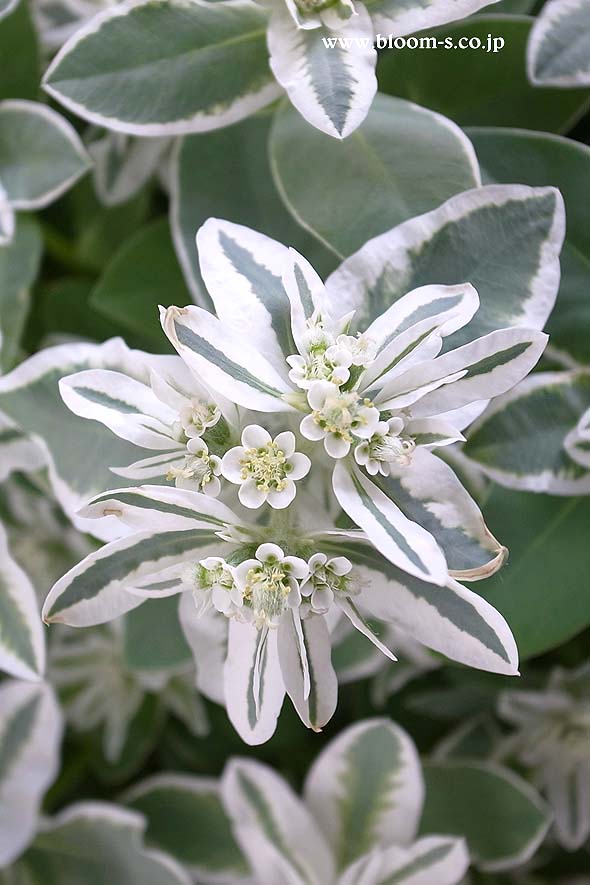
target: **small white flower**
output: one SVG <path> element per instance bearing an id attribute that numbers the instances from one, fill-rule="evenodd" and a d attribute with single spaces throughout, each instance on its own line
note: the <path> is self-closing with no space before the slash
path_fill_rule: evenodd
<path id="1" fill-rule="evenodd" d="M 216 404 L 197 398 L 192 398 L 189 403 L 183 406 L 180 411 L 179 420 L 175 426 L 175 431 L 179 437 L 185 436 L 190 439 L 200 437 L 210 428 L 216 425 L 219 421 L 221 417 L 221 412 Z"/>
<path id="2" fill-rule="evenodd" d="M 202 439 L 195 437 L 187 441 L 187 454 L 183 465 L 179 467 L 172 466 L 165 477 L 169 480 L 174 480 L 177 487 L 196 490 L 212 497 L 218 496 L 221 489 L 221 484 L 218 478 L 221 472 L 221 461 L 217 456 L 209 454 L 208 448 Z"/>
<path id="3" fill-rule="evenodd" d="M 380 473 L 387 477 L 390 473 L 392 464 L 400 466 L 408 466 L 411 461 L 411 455 L 415 448 L 415 444 L 413 440 L 401 437 L 404 427 L 404 420 L 398 417 L 394 417 L 386 421 L 379 422 L 372 437 L 356 446 L 354 456 L 357 463 L 365 468 L 371 476 Z"/>
<path id="4" fill-rule="evenodd" d="M 355 366 L 366 366 L 373 362 L 377 353 L 377 345 L 375 341 L 365 334 L 359 333 L 355 336 L 347 335 L 339 335 L 336 342 L 338 346 L 347 350 L 350 355 L 351 364 Z"/>
<path id="5" fill-rule="evenodd" d="M 286 556 L 281 547 L 272 543 L 264 543 L 257 548 L 254 558 L 245 560 L 234 568 L 234 579 L 237 586 L 242 593 L 244 605 L 249 607 L 253 614 L 253 622 L 258 628 L 278 626 L 281 617 L 288 608 L 298 608 L 301 603 L 301 595 L 299 582 L 308 576 L 308 564 L 302 559 L 295 556 Z"/>
<path id="6" fill-rule="evenodd" d="M 348 577 L 353 567 L 351 562 L 345 557 L 336 557 L 329 559 L 324 553 L 315 553 L 308 561 L 309 575 L 301 585 L 301 593 L 308 601 L 302 605 L 302 616 L 312 613 L 317 614 L 324 614 L 330 609 L 336 594 L 354 595 L 357 591 L 351 585 Z"/>
<path id="7" fill-rule="evenodd" d="M 282 432 L 273 439 L 265 429 L 257 425 L 250 425 L 244 429 L 241 438 L 242 445 L 230 449 L 224 456 L 221 463 L 221 472 L 230 482 L 241 485 L 238 494 L 241 504 L 251 509 L 258 509 L 266 500 L 273 509 L 283 509 L 291 503 L 296 493 L 295 481 L 306 477 L 311 465 L 310 459 L 305 455 L 295 451 L 295 435 L 289 431 Z"/>
<path id="8" fill-rule="evenodd" d="M 379 412 L 368 399 L 364 399 L 355 391 L 342 391 L 330 382 L 318 381 L 313 384 L 308 393 L 308 402 L 313 411 L 302 420 L 300 428 L 302 435 L 311 440 L 323 440 L 326 452 L 332 457 L 338 459 L 347 456 L 355 436 L 361 439 L 371 439 L 379 422 Z"/>
<path id="9" fill-rule="evenodd" d="M 228 617 L 238 615 L 242 606 L 242 594 L 236 585 L 232 569 L 222 557 L 207 557 L 195 565 L 189 566 L 183 580 L 191 586 L 198 616 L 203 615 L 212 607 Z"/>

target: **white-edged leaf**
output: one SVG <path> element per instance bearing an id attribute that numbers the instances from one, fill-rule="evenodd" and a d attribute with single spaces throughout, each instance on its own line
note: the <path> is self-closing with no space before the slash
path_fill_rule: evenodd
<path id="1" fill-rule="evenodd" d="M 530 81 L 535 85 L 565 87 L 590 86 L 590 8 L 585 0 L 549 0 L 540 12 L 532 27 L 527 47 L 527 73 Z"/>
<path id="2" fill-rule="evenodd" d="M 107 864 L 110 885 L 191 885 L 191 878 L 175 859 L 161 851 L 145 847 L 143 840 L 146 827 L 146 819 L 137 812 L 104 802 L 79 802 L 68 807 L 53 817 L 44 820 L 29 853 L 25 854 L 16 869 L 27 874 L 27 882 L 35 885 L 102 885 Z"/>
<path id="3" fill-rule="evenodd" d="M 509 627 L 502 615 L 480 596 L 451 579 L 445 587 L 439 587 L 402 572 L 381 556 L 365 541 L 355 539 L 349 532 L 341 542 L 335 534 L 322 537 L 322 548 L 336 555 L 345 553 L 357 569 L 361 593 L 355 600 L 358 607 L 369 615 L 399 628 L 424 645 L 461 663 L 480 669 L 511 675 L 518 674 L 518 654 L 515 642 Z"/>
<path id="4" fill-rule="evenodd" d="M 373 25 L 364 4 L 359 3 L 355 12 L 342 27 L 332 29 L 323 25 L 314 29 L 297 28 L 287 7 L 282 3 L 273 13 L 268 28 L 268 44 L 271 68 L 277 80 L 286 91 L 292 103 L 307 121 L 323 132 L 338 139 L 346 138 L 362 123 L 368 112 L 377 89 L 375 70 L 377 55 L 373 45 Z"/>
<path id="5" fill-rule="evenodd" d="M 255 348 L 204 309 L 194 306 L 182 308 L 171 307 L 161 315 L 164 330 L 172 344 L 186 363 L 204 383 L 236 403 L 252 409 L 266 412 L 289 411 L 290 407 L 282 397 L 291 391 L 288 382 L 276 370 Z"/>
<path id="6" fill-rule="evenodd" d="M 164 155 L 170 145 L 169 138 L 134 138 L 121 133 L 111 131 L 105 133 L 101 139 L 91 142 L 87 149 L 94 162 L 93 172 L 95 189 L 99 199 L 106 207 L 119 205 L 134 197 L 157 171 L 163 161 Z"/>
<path id="7" fill-rule="evenodd" d="M 0 413 L 0 482 L 4 481 L 14 471 L 31 472 L 42 468 L 44 463 L 43 454 L 39 446 L 25 433 L 8 421 Z"/>
<path id="8" fill-rule="evenodd" d="M 193 654 L 196 670 L 196 682 L 198 690 L 206 697 L 223 706 L 225 699 L 223 681 L 223 667 L 227 654 L 229 621 L 212 608 L 200 616 L 196 608 L 192 593 L 188 592 L 180 595 L 178 612 L 180 624 L 186 640 Z"/>
<path id="9" fill-rule="evenodd" d="M 397 0 L 366 0 L 377 32 L 399 36 L 434 27 L 464 18 L 493 3 L 498 0 L 405 0 L 401 3 Z M 490 12 L 494 11 L 492 6 Z"/>
<path id="10" fill-rule="evenodd" d="M 11 14 L 17 6 L 20 0 L 1 0 L 0 5 L 0 19 Z"/>
<path id="11" fill-rule="evenodd" d="M 369 241 L 337 269 L 325 283 L 330 293 L 339 298 L 344 311 L 356 309 L 362 317 L 375 318 L 409 290 L 429 284 L 449 285 L 470 282 L 479 293 L 480 307 L 474 319 L 450 339 L 455 346 L 502 327 L 518 325 L 542 329 L 554 305 L 560 278 L 559 256 L 565 232 L 565 214 L 561 195 L 554 188 L 534 188 L 518 185 L 489 185 L 458 194 L 433 211 L 408 221 Z"/>
<path id="12" fill-rule="evenodd" d="M 60 711 L 51 687 L 43 683 L 33 684 L 9 679 L 0 685 L 0 867 L 9 864 L 17 858 L 33 837 L 37 828 L 40 804 L 46 790 L 57 775 L 59 764 L 59 750 L 62 728 Z"/>
<path id="13" fill-rule="evenodd" d="M 590 766 L 587 761 L 582 761 L 569 770 L 557 761 L 553 764 L 545 766 L 539 777 L 539 782 L 545 793 L 554 815 L 554 828 L 557 841 L 569 851 L 576 851 L 582 848 L 590 835 Z"/>
<path id="14" fill-rule="evenodd" d="M 586 468 L 590 469 L 590 409 L 582 415 L 575 428 L 567 434 L 564 441 L 564 445 L 567 452 L 570 457 L 579 464 Z"/>
<path id="15" fill-rule="evenodd" d="M 196 0 L 124 0 L 99 14 L 74 34 L 56 56 L 45 75 L 44 87 L 52 97 L 79 116 L 110 129 L 137 135 L 160 136 L 206 131 L 233 123 L 253 113 L 280 96 L 280 87 L 273 81 L 265 49 L 266 12 L 247 0 L 228 0 L 222 4 Z M 213 68 L 219 72 L 213 79 L 210 74 Z"/>
<path id="16" fill-rule="evenodd" d="M 423 768 L 426 787 L 426 795 L 421 827 L 421 833 L 444 831 L 466 839 L 472 861 L 480 869 L 498 872 L 521 866 L 531 858 L 546 836 L 551 820 L 547 807 L 533 787 L 509 769 L 489 762 L 449 760 L 442 762 L 428 762 Z M 473 813 L 477 807 L 486 809 L 488 813 L 484 815 Z"/>
<path id="17" fill-rule="evenodd" d="M 122 797 L 124 804 L 145 816 L 147 823 L 146 835 L 149 842 L 179 860 L 197 881 L 205 881 L 211 885 L 216 882 L 224 883 L 245 880 L 248 875 L 248 866 L 233 836 L 229 819 L 222 805 L 218 781 L 210 778 L 170 774 L 159 774 L 148 778 L 130 788 Z"/>
<path id="18" fill-rule="evenodd" d="M 83 517 L 95 519 L 110 515 L 137 530 L 189 530 L 217 532 L 221 530 L 227 525 L 239 525 L 239 519 L 230 509 L 219 500 L 192 490 L 180 489 L 170 486 L 146 485 L 141 487 L 118 489 L 106 492 L 91 500 L 80 512 Z"/>
<path id="19" fill-rule="evenodd" d="M 10 243 L 14 235 L 15 225 L 15 216 L 13 208 L 10 203 L 4 187 L 0 183 L 0 247 Z"/>
<path id="20" fill-rule="evenodd" d="M 290 259 L 288 248 L 266 236 L 241 225 L 211 218 L 196 232 L 201 274 L 213 303 L 217 316 L 235 335 L 242 336 L 282 375 L 285 370 L 285 357 L 294 352 L 294 344 L 291 332 L 289 302 L 282 280 L 282 274 Z"/>
<path id="21" fill-rule="evenodd" d="M 566 441 L 590 405 L 590 371 L 535 373 L 507 394 L 492 403 L 470 431 L 464 450 L 466 456 L 496 482 L 509 488 L 561 495 L 586 494 L 590 492 L 590 473 L 587 467 L 572 458 L 566 446 Z M 531 444 L 531 428 L 535 441 Z"/>
<path id="22" fill-rule="evenodd" d="M 355 466 L 337 462 L 333 475 L 333 491 L 341 507 L 368 536 L 377 549 L 388 559 L 404 571 L 442 586 L 446 583 L 447 567 L 444 555 L 432 535 L 416 523 L 409 520 L 397 506 L 370 480 Z"/>
<path id="23" fill-rule="evenodd" d="M 5 529 L 0 522 L 0 669 L 17 678 L 37 680 L 42 676 L 45 668 L 45 645 L 42 625 L 34 587 L 26 574 L 12 557 L 8 545 Z"/>
<path id="24" fill-rule="evenodd" d="M 298 613 L 289 611 L 282 619 L 278 633 L 278 647 L 281 670 L 286 690 L 300 717 L 307 727 L 319 732 L 331 718 L 336 709 L 338 690 L 337 679 L 331 660 L 331 643 L 329 629 L 323 616 L 314 616 L 301 620 Z"/>
<path id="25" fill-rule="evenodd" d="M 507 551 L 488 530 L 479 507 L 463 486 L 452 469 L 441 459 L 423 448 L 417 448 L 413 453 L 411 463 L 406 467 L 394 468 L 388 477 L 376 476 L 374 481 L 390 499 L 394 501 L 407 518 L 417 523 L 430 532 L 444 552 L 449 570 L 459 580 L 477 580 L 488 577 L 499 569 L 505 561 Z"/>
<path id="26" fill-rule="evenodd" d="M 399 408 L 406 404 L 406 400 L 413 402 L 412 413 L 413 417 L 427 417 L 440 414 L 467 406 L 474 402 L 487 400 L 505 393 L 521 381 L 537 363 L 545 348 L 548 338 L 547 334 L 531 329 L 515 327 L 495 331 L 446 353 L 427 363 L 410 368 L 390 381 L 377 396 L 380 408 Z M 415 403 L 411 394 L 422 390 L 426 392 Z"/>
<path id="27" fill-rule="evenodd" d="M 178 450 L 184 448 L 172 435 L 172 425 L 178 418 L 178 412 L 158 399 L 149 386 L 121 372 L 99 369 L 90 369 L 67 376 L 60 380 L 59 387 L 61 397 L 70 410 L 80 417 L 101 422 L 119 437 L 144 448 L 159 450 Z"/>
<path id="28" fill-rule="evenodd" d="M 224 666 L 224 690 L 227 713 L 235 729 L 247 744 L 256 745 L 266 742 L 274 733 L 284 698 L 285 690 L 279 662 L 276 630 L 257 630 L 253 625 L 232 619 L 229 625 L 227 657 Z"/>
<path id="29" fill-rule="evenodd" d="M 16 225 L 9 242 L 0 245 L 0 371 L 7 372 L 17 363 L 20 356 L 21 339 L 28 316 L 31 298 L 31 290 L 39 271 L 43 249 L 43 245 L 40 227 L 34 218 L 20 215 L 16 220 Z"/>
<path id="30" fill-rule="evenodd" d="M 339 885 L 358 885 L 362 882 L 374 882 L 378 885 L 454 885 L 462 881 L 470 863 L 470 859 L 464 840 L 438 836 L 429 836 L 418 840 L 409 846 L 393 846 L 360 859 L 345 870 L 339 881 Z M 363 879 L 363 874 L 367 874 L 367 879 Z"/>
<path id="31" fill-rule="evenodd" d="M 156 573 L 172 565 L 186 560 L 188 564 L 203 557 L 202 550 L 207 549 L 206 555 L 210 555 L 210 545 L 216 539 L 212 532 L 200 532 L 186 529 L 175 531 L 144 531 L 110 543 L 88 556 L 59 580 L 50 591 L 43 606 L 43 618 L 48 623 L 65 623 L 71 626 L 89 626 L 107 622 L 136 607 L 145 600 L 127 591 L 126 586 L 133 588 L 135 580 Z"/>
<path id="32" fill-rule="evenodd" d="M 226 766 L 222 779 L 222 795 L 225 808 L 232 820 L 235 834 L 256 875 L 258 885 L 275 885 L 279 882 L 299 883 L 303 885 L 324 885 L 333 881 L 334 871 L 333 859 L 315 821 L 303 803 L 282 778 L 267 766 L 253 760 L 233 759 Z M 267 848 L 270 844 L 278 853 L 290 878 L 273 879 L 273 871 L 267 863 Z"/>
<path id="33" fill-rule="evenodd" d="M 16 210 L 31 210 L 44 208 L 57 199 L 90 168 L 91 162 L 75 129 L 61 116 L 50 108 L 39 103 L 16 99 L 0 102 L 0 178 L 6 190 L 9 201 Z"/>
<path id="34" fill-rule="evenodd" d="M 362 855 L 393 844 L 405 845 L 415 838 L 421 814 L 424 790 L 420 763 L 416 749 L 406 732 L 389 720 L 380 718 L 367 720 L 348 727 L 323 750 L 312 766 L 306 778 L 304 790 L 305 801 L 332 849 L 340 870 Z"/>

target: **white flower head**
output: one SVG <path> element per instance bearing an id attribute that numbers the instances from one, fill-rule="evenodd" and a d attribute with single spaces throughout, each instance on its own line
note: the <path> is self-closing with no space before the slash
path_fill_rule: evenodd
<path id="1" fill-rule="evenodd" d="M 189 566 L 185 572 L 184 577 L 185 582 L 191 586 L 198 616 L 203 615 L 212 607 L 228 617 L 238 616 L 242 605 L 242 595 L 235 582 L 232 569 L 223 558 L 214 556 L 205 558 L 194 565 Z"/>
<path id="2" fill-rule="evenodd" d="M 287 608 L 298 608 L 301 603 L 301 595 L 299 582 L 308 576 L 308 564 L 299 557 L 285 555 L 281 547 L 272 543 L 263 543 L 256 549 L 255 558 L 245 560 L 234 568 L 234 579 L 237 586 L 242 593 L 244 604 L 252 610 L 254 624 L 259 628 L 266 627 L 276 627 Z"/>
<path id="3" fill-rule="evenodd" d="M 297 27 L 305 29 L 317 27 L 322 24 L 333 27 L 340 27 L 348 21 L 353 15 L 357 14 L 352 0 L 286 0 L 287 7 Z"/>
<path id="4" fill-rule="evenodd" d="M 357 463 L 365 468 L 371 476 L 380 473 L 385 476 L 389 476 L 392 465 L 407 466 L 411 463 L 411 455 L 415 448 L 415 444 L 412 439 L 403 437 L 404 421 L 399 417 L 393 417 L 388 420 L 379 422 L 372 437 L 356 446 L 354 456 Z"/>
<path id="5" fill-rule="evenodd" d="M 302 616 L 309 614 L 325 614 L 329 610 L 337 595 L 355 595 L 358 591 L 349 578 L 353 567 L 351 562 L 345 557 L 340 556 L 329 559 L 324 553 L 317 553 L 312 555 L 308 562 L 309 575 L 301 585 L 301 594 L 306 600 L 302 606 Z"/>
<path id="6" fill-rule="evenodd" d="M 210 428 L 216 425 L 219 421 L 221 417 L 221 412 L 217 404 L 194 397 L 189 402 L 180 409 L 179 420 L 175 428 L 179 436 L 184 435 L 190 439 L 200 437 Z"/>
<path id="7" fill-rule="evenodd" d="M 166 476 L 167 480 L 174 480 L 177 487 L 191 489 L 201 492 L 212 497 L 217 497 L 221 489 L 221 484 L 218 477 L 221 473 L 221 461 L 217 456 L 209 454 L 208 447 L 202 439 L 195 437 L 187 442 L 187 453 L 184 462 L 181 466 L 171 466 Z"/>
<path id="8" fill-rule="evenodd" d="M 345 343 L 340 343 L 340 338 L 347 338 L 343 335 L 337 336 L 326 328 L 324 318 L 316 313 L 308 322 L 308 329 L 303 335 L 300 343 L 301 353 L 286 357 L 287 362 L 291 367 L 289 374 L 290 380 L 302 389 L 309 389 L 314 382 L 320 380 L 328 381 L 338 386 L 347 382 L 350 376 L 350 367 L 353 363 L 353 355 Z"/>
<path id="9" fill-rule="evenodd" d="M 241 504 L 251 509 L 257 509 L 266 501 L 273 509 L 283 509 L 293 501 L 296 493 L 295 481 L 306 476 L 311 466 L 310 460 L 306 455 L 295 451 L 295 435 L 289 431 L 282 432 L 273 439 L 267 431 L 258 425 L 249 425 L 242 433 L 241 439 L 242 445 L 230 449 L 224 456 L 221 462 L 221 471 L 227 480 L 240 486 L 238 494 Z"/>
<path id="10" fill-rule="evenodd" d="M 358 366 L 368 366 L 375 358 L 378 350 L 377 343 L 367 335 L 359 332 L 356 336 L 342 334 L 338 336 L 336 344 L 341 348 L 345 349 L 350 354 L 351 365 Z"/>
<path id="11" fill-rule="evenodd" d="M 355 391 L 342 391 L 330 382 L 318 381 L 313 384 L 308 393 L 308 402 L 313 412 L 302 420 L 300 428 L 302 435 L 311 440 L 323 440 L 326 453 L 336 459 L 346 457 L 355 438 L 368 439 L 372 437 L 379 422 L 379 412 L 368 399 L 362 397 Z"/>

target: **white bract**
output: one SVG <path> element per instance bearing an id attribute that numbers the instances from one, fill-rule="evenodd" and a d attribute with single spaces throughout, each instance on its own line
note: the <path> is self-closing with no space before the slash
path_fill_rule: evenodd
<path id="1" fill-rule="evenodd" d="M 572 851 L 579 849 L 590 838 L 590 663 L 586 663 L 575 670 L 567 671 L 560 668 L 554 670 L 544 691 L 517 691 L 503 693 L 499 705 L 499 713 L 516 731 L 506 739 L 503 753 L 513 757 L 530 772 L 534 782 L 545 794 L 553 811 L 555 836 L 563 847 Z"/>
<path id="2" fill-rule="evenodd" d="M 252 744 L 272 736 L 286 692 L 306 725 L 318 731 L 331 718 L 337 702 L 337 678 L 331 662 L 332 629 L 342 615 L 390 659 L 396 659 L 367 620 L 375 618 L 414 640 L 463 663 L 508 675 L 516 672 L 517 654 L 513 638 L 500 613 L 456 581 L 481 579 L 499 569 L 506 552 L 487 529 L 479 509 L 451 470 L 433 451 L 459 440 L 474 408 L 511 388 L 536 364 L 547 338 L 537 330 L 515 327 L 493 331 L 458 348 L 444 350 L 445 339 L 467 324 L 480 305 L 472 285 L 424 286 L 407 293 L 370 322 L 362 319 L 369 310 L 346 310 L 346 293 L 329 292 L 302 256 L 257 233 L 234 224 L 209 220 L 198 233 L 201 271 L 218 316 L 195 306 L 162 309 L 162 326 L 180 356 L 160 359 L 150 387 L 122 373 L 92 369 L 61 380 L 63 400 L 79 415 L 101 421 L 124 439 L 157 453 L 118 472 L 126 477 L 175 479 L 175 484 L 112 490 L 96 497 L 80 513 L 87 519 L 115 518 L 121 525 L 120 538 L 84 560 L 55 585 L 44 606 L 45 620 L 85 626 L 110 620 L 149 599 L 182 593 L 192 604 L 181 603 L 181 621 L 197 660 L 217 660 L 224 669 L 223 699 L 237 731 Z M 339 531 L 335 522 L 341 507 L 358 528 Z M 210 643 L 202 623 L 228 618 Z"/>

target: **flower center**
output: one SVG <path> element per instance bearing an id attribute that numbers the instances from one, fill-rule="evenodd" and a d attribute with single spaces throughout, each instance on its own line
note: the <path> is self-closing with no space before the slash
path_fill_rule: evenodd
<path id="1" fill-rule="evenodd" d="M 359 394 L 353 391 L 347 392 L 337 392 L 328 396 L 321 410 L 314 410 L 312 416 L 316 424 L 327 433 L 336 435 L 348 442 L 352 442 L 354 432 L 367 424 L 366 416 L 361 412 L 365 408 L 372 407 L 372 402 L 367 399 L 361 400 Z"/>
<path id="2" fill-rule="evenodd" d="M 372 439 L 369 444 L 369 454 L 371 458 L 378 461 L 406 466 L 410 463 L 411 455 L 415 448 L 415 442 L 410 439 L 404 439 L 400 437 L 387 434 L 384 436 L 377 436 Z"/>
<path id="3" fill-rule="evenodd" d="M 212 427 L 217 424 L 221 417 L 221 412 L 216 404 L 197 399 L 192 399 L 190 406 L 183 407 L 180 417 L 180 423 L 182 430 L 188 436 L 202 436 L 208 428 Z"/>
<path id="4" fill-rule="evenodd" d="M 291 590 L 286 573 L 280 563 L 263 563 L 258 567 L 250 569 L 247 575 L 243 597 L 245 603 L 250 605 L 257 617 L 257 625 L 265 624 L 270 625 L 275 624 L 287 607 L 287 598 Z"/>
<path id="5" fill-rule="evenodd" d="M 291 469 L 284 451 L 277 446 L 275 442 L 268 442 L 264 447 L 245 449 L 245 456 L 240 460 L 241 474 L 242 480 L 252 479 L 260 491 L 267 492 L 271 490 L 281 491 L 285 488 L 287 476 Z"/>

